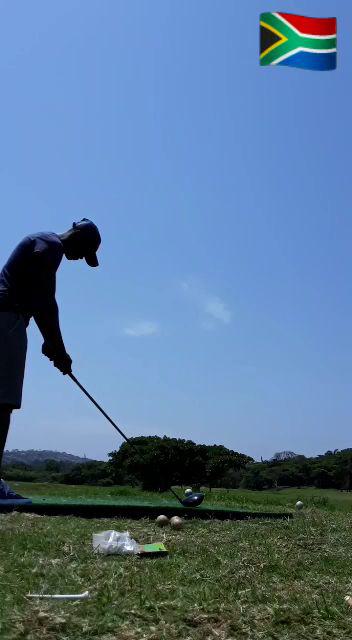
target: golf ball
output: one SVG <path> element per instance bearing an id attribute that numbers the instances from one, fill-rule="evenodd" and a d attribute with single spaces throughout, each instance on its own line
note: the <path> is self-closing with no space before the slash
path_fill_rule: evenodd
<path id="1" fill-rule="evenodd" d="M 178 517 L 179 516 L 175 516 L 171 518 L 170 523 L 171 527 L 174 529 L 178 530 L 182 528 L 183 526 L 183 522 L 182 518 Z"/>
<path id="2" fill-rule="evenodd" d="M 295 506 L 296 508 L 296 510 L 302 510 L 304 506 L 303 502 L 301 501 L 297 501 Z"/>
<path id="3" fill-rule="evenodd" d="M 192 494 L 193 493 L 192 489 L 188 488 L 185 490 L 185 495 L 188 496 Z"/>
<path id="4" fill-rule="evenodd" d="M 167 516 L 163 515 L 159 515 L 156 519 L 156 524 L 161 527 L 164 527 L 168 525 L 169 524 L 169 520 Z"/>

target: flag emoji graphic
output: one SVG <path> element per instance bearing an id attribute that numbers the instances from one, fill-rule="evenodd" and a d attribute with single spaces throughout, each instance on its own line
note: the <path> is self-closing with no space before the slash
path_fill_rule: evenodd
<path id="1" fill-rule="evenodd" d="M 337 23 L 336 18 L 314 18 L 278 12 L 273 13 L 268 12 L 260 14 L 260 64 L 264 66 L 269 65 L 282 65 L 312 70 L 332 70 L 336 68 L 336 37 Z"/>

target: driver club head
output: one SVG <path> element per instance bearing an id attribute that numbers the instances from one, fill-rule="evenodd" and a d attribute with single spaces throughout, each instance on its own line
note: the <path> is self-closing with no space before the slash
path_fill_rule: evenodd
<path id="1" fill-rule="evenodd" d="M 205 496 L 203 493 L 192 493 L 192 494 L 188 496 L 184 499 L 182 501 L 183 506 L 188 507 L 196 507 L 200 505 L 203 501 Z"/>

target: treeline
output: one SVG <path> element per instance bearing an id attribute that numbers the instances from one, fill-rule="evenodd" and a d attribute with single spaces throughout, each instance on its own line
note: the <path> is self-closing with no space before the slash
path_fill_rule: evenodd
<path id="1" fill-rule="evenodd" d="M 50 459 L 38 464 L 32 465 L 19 462 L 3 465 L 2 470 L 3 477 L 8 481 L 39 482 L 46 482 L 68 484 L 86 484 L 106 486 L 113 484 L 112 480 L 109 476 L 110 471 L 107 462 L 91 461 L 79 464 L 66 463 Z"/>
<path id="2" fill-rule="evenodd" d="M 240 484 L 242 488 L 257 490 L 270 489 L 284 487 L 296 487 L 313 486 L 324 489 L 331 488 L 350 491 L 352 487 L 352 449 L 348 448 L 340 451 L 336 450 L 314 457 L 307 457 L 289 452 L 275 454 L 271 460 L 249 465 L 246 469 Z"/>
<path id="3" fill-rule="evenodd" d="M 275 489 L 282 487 L 293 487 L 314 486 L 318 488 L 331 488 L 352 491 L 352 449 L 330 451 L 315 457 L 307 457 L 287 451 L 276 453 L 270 460 L 258 462 L 243 454 L 218 446 L 197 445 L 190 441 L 166 438 L 150 437 L 148 438 L 137 438 L 133 441 L 138 451 L 125 444 L 116 452 L 110 453 L 110 465 L 114 484 L 137 484 L 146 489 L 163 491 L 169 485 L 189 485 L 195 487 L 224 488 L 230 489 L 241 488 L 254 490 Z"/>
<path id="4" fill-rule="evenodd" d="M 171 485 L 188 485 L 194 487 L 200 486 L 233 488 L 238 486 L 242 477 L 242 473 L 246 466 L 254 460 L 250 457 L 231 450 L 221 445 L 198 445 L 191 441 L 165 437 L 151 436 L 131 438 L 132 446 L 124 442 L 118 451 L 110 452 L 108 462 L 91 461 L 65 468 L 64 464 L 54 460 L 48 460 L 43 464 L 34 468 L 27 464 L 4 465 L 3 470 L 4 477 L 8 480 L 15 480 L 39 482 L 51 482 L 67 484 L 89 484 L 105 486 L 114 485 L 122 485 L 139 486 L 144 489 L 163 492 Z"/>
<path id="5" fill-rule="evenodd" d="M 151 436 L 132 438 L 132 446 L 126 443 L 122 444 L 119 450 L 110 453 L 108 462 L 91 461 L 74 465 L 50 459 L 35 467 L 21 463 L 3 466 L 3 476 L 8 480 L 17 480 L 39 482 L 50 482 L 81 485 L 85 484 L 105 486 L 116 485 L 138 486 L 146 490 L 164 491 L 170 486 L 189 486 L 196 489 L 201 486 L 230 489 L 241 488 L 256 490 L 311 486 L 352 491 L 352 449 L 330 451 L 315 457 L 307 457 L 290 452 L 277 453 L 270 460 L 255 462 L 250 457 L 219 445 L 198 445 L 191 441 L 165 437 Z"/>

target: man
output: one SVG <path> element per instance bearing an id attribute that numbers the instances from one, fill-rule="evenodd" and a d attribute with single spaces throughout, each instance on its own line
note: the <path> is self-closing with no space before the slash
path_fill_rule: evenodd
<path id="1" fill-rule="evenodd" d="M 55 297 L 56 283 L 56 272 L 64 255 L 69 260 L 85 259 L 88 265 L 92 267 L 98 266 L 97 251 L 101 242 L 101 238 L 98 229 L 94 223 L 84 218 L 63 234 L 42 232 L 31 235 L 23 239 L 15 249 L 0 273 L 0 470 L 10 423 L 11 411 L 21 408 L 22 391 L 27 345 L 26 328 L 33 317 L 44 339 L 42 351 L 64 375 L 71 372 L 72 360 L 66 351 L 60 328 L 58 308 Z M 10 489 L 4 481 L 0 479 L 0 504 L 15 504 L 30 502 Z"/>

